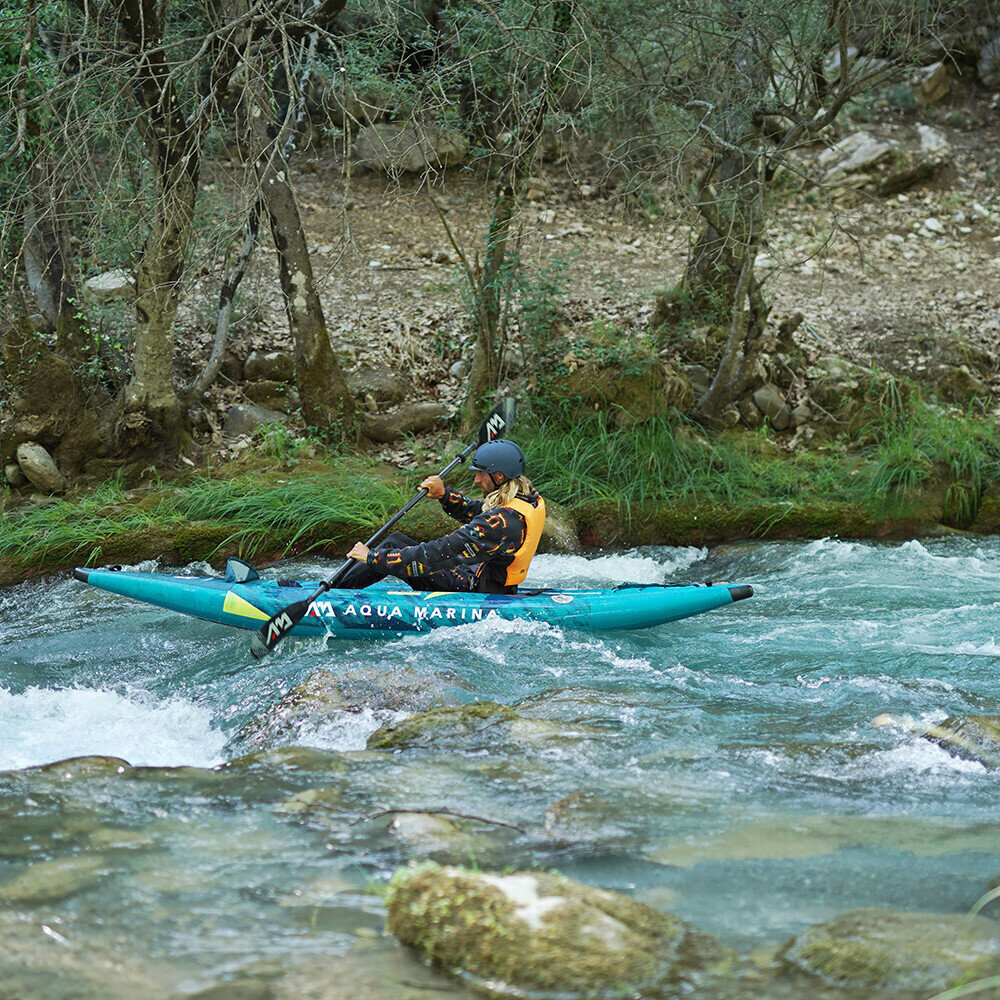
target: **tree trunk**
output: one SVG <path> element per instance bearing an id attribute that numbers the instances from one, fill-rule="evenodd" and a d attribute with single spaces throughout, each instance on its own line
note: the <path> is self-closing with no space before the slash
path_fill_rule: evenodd
<path id="1" fill-rule="evenodd" d="M 155 0 L 130 0 L 114 8 L 132 50 L 143 55 L 134 74 L 134 89 L 141 116 L 138 122 L 155 178 L 154 220 L 140 258 L 136 279 L 136 327 L 133 375 L 126 389 L 116 429 L 119 446 L 128 449 L 164 446 L 167 451 L 177 451 L 186 433 L 186 423 L 173 382 L 174 327 L 197 193 L 202 125 L 197 117 L 189 124 L 180 113 L 177 96 L 163 50 L 156 48 L 163 38 L 162 13 Z"/>
<path id="2" fill-rule="evenodd" d="M 264 65 L 249 66 L 251 81 L 244 91 L 237 120 L 237 140 L 246 161 L 253 164 L 260 197 L 267 213 L 277 254 L 280 280 L 290 329 L 294 340 L 297 385 L 306 424 L 327 435 L 346 436 L 354 431 L 355 404 L 332 349 L 323 311 L 313 274 L 305 236 L 294 193 L 289 180 L 289 168 L 280 146 L 280 130 L 273 121 L 272 104 L 263 79 Z"/>

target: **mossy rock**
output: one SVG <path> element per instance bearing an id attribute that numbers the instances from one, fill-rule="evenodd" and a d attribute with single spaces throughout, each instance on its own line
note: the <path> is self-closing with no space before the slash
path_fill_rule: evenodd
<path id="1" fill-rule="evenodd" d="M 867 995 L 891 997 L 895 1000 L 927 996 L 965 982 L 1000 972 L 1000 926 L 988 919 L 963 915 L 902 912 L 880 909 L 859 909 L 812 927 L 786 944 L 777 955 L 783 971 L 796 971 L 832 987 L 866 991 Z"/>
<path id="2" fill-rule="evenodd" d="M 458 735 L 465 740 L 468 736 L 484 737 L 487 742 L 491 741 L 489 734 L 498 724 L 509 723 L 522 717 L 511 708 L 487 700 L 463 705 L 446 706 L 415 713 L 395 724 L 382 727 L 370 735 L 366 745 L 369 750 L 399 749 L 430 746 Z"/>
<path id="3" fill-rule="evenodd" d="M 692 930 L 679 919 L 614 892 L 595 889 L 556 874 L 519 872 L 498 875 L 428 864 L 399 870 L 392 880 L 387 900 L 388 928 L 401 942 L 416 949 L 427 962 L 475 978 L 478 987 L 489 993 L 508 995 L 514 992 L 558 991 L 561 995 L 623 997 L 675 983 L 706 970 L 721 972 L 731 964 L 731 954 L 706 936 Z"/>
<path id="4" fill-rule="evenodd" d="M 979 715 L 952 716 L 931 727 L 924 733 L 925 737 L 957 757 L 977 761 L 991 767 L 1000 766 L 1000 716 Z"/>

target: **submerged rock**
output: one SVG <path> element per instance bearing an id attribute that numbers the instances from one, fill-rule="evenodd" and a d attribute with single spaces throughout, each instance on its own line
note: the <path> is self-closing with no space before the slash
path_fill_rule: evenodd
<path id="1" fill-rule="evenodd" d="M 438 707 L 413 714 L 399 722 L 382 727 L 367 739 L 368 750 L 393 750 L 407 748 L 453 747 L 464 750 L 491 750 L 502 744 L 533 748 L 544 747 L 557 742 L 609 737 L 608 733 L 593 728 L 522 716 L 512 708 L 485 701 L 467 704 Z"/>
<path id="2" fill-rule="evenodd" d="M 410 712 L 429 707 L 438 697 L 429 680 L 410 670 L 395 671 L 352 669 L 337 674 L 321 669 L 293 687 L 273 705 L 242 728 L 237 740 L 256 746 L 272 745 L 295 738 L 306 725 L 318 727 L 343 712 L 357 713 L 364 710 L 394 712 Z"/>
<path id="3" fill-rule="evenodd" d="M 572 844 L 612 846 L 622 847 L 633 845 L 638 838 L 636 833 L 622 824 L 623 814 L 622 804 L 594 793 L 577 792 L 566 796 L 550 805 L 544 813 L 544 830 L 547 835 L 557 841 Z"/>
<path id="4" fill-rule="evenodd" d="M 0 885 L 0 904 L 17 907 L 30 906 L 62 900 L 95 886 L 111 872 L 111 868 L 103 857 L 86 855 L 35 863 L 9 881 Z"/>
<path id="5" fill-rule="evenodd" d="M 486 744 L 493 743 L 491 732 L 506 723 L 521 719 L 518 713 L 511 708 L 487 701 L 461 705 L 445 706 L 415 713 L 397 723 L 381 727 L 369 736 L 366 747 L 371 750 L 396 749 L 419 747 L 427 747 L 457 736 L 479 738 Z"/>
<path id="6" fill-rule="evenodd" d="M 556 874 L 519 872 L 498 875 L 430 864 L 398 870 L 390 885 L 387 906 L 389 930 L 433 964 L 478 978 L 480 987 L 497 994 L 541 990 L 589 996 L 628 996 L 645 987 L 656 987 L 708 969 L 722 971 L 731 961 L 731 953 L 673 916 L 659 912 L 618 893 L 595 889 Z"/>
<path id="7" fill-rule="evenodd" d="M 860 909 L 813 926 L 786 944 L 777 955 L 782 971 L 798 971 L 831 987 L 862 990 L 872 995 L 881 995 L 899 1000 L 908 997 L 925 997 L 963 982 L 1000 972 L 1000 925 L 983 917 L 870 909 Z"/>
<path id="8" fill-rule="evenodd" d="M 1000 716 L 974 715 L 948 717 L 939 724 L 915 727 L 903 720 L 888 714 L 882 714 L 874 718 L 871 723 L 874 728 L 893 726 L 904 729 L 942 747 L 950 753 L 963 759 L 976 761 L 990 767 L 1000 767 Z"/>

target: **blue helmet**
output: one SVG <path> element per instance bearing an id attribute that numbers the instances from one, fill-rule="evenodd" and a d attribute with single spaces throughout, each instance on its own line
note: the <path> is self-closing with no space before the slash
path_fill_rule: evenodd
<path id="1" fill-rule="evenodd" d="M 500 473 L 509 479 L 517 478 L 524 473 L 525 461 L 523 452 L 514 442 L 502 439 L 498 439 L 481 445 L 474 454 L 470 467 L 477 471 L 483 471 L 489 474 Z"/>

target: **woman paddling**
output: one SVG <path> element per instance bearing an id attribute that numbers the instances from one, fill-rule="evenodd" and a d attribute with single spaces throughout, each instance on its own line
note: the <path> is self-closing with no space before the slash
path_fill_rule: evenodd
<path id="1" fill-rule="evenodd" d="M 401 578 L 417 591 L 481 592 L 497 594 L 517 592 L 517 585 L 522 582 L 537 548 L 545 519 L 545 502 L 523 474 L 525 465 L 523 451 L 511 441 L 500 439 L 480 445 L 473 457 L 471 468 L 476 471 L 475 485 L 483 491 L 484 500 L 473 500 L 445 486 L 440 476 L 429 476 L 421 484 L 431 498 L 438 499 L 446 513 L 464 524 L 458 530 L 432 541 L 419 544 L 403 533 L 392 533 L 374 550 L 358 542 L 347 555 L 358 562 L 343 575 L 337 588 L 360 590 L 389 575 Z"/>

